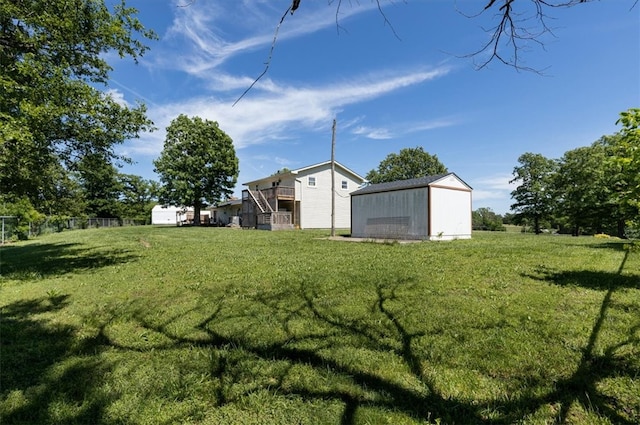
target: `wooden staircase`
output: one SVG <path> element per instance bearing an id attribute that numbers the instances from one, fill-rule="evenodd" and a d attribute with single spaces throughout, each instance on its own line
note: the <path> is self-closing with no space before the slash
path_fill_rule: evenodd
<path id="1" fill-rule="evenodd" d="M 253 191 L 249 190 L 250 197 L 262 213 L 273 212 L 275 211 L 273 209 L 261 191 Z"/>
<path id="2" fill-rule="evenodd" d="M 243 222 L 249 227 L 254 227 L 265 230 L 278 230 L 293 229 L 292 213 L 285 211 L 275 211 L 262 192 L 263 191 L 243 190 L 243 204 L 247 201 L 250 205 L 246 207 L 243 205 Z M 255 208 L 253 212 L 251 210 Z"/>

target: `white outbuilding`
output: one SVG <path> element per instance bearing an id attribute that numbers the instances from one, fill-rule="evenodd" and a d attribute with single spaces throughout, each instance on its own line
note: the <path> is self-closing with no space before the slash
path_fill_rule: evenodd
<path id="1" fill-rule="evenodd" d="M 193 208 L 180 207 L 176 206 L 168 206 L 164 207 L 161 205 L 155 205 L 152 210 L 152 218 L 151 223 L 154 225 L 176 225 L 181 224 L 187 221 L 187 213 L 190 212 L 193 214 Z"/>
<path id="2" fill-rule="evenodd" d="M 472 231 L 472 188 L 454 173 L 370 185 L 351 193 L 351 237 L 358 238 L 431 240 L 470 239 Z"/>

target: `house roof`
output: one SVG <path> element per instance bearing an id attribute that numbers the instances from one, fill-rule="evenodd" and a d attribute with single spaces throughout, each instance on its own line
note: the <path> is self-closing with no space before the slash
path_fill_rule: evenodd
<path id="1" fill-rule="evenodd" d="M 242 204 L 242 199 L 232 199 L 218 204 L 213 208 L 219 208 L 229 206 L 238 206 Z"/>
<path id="2" fill-rule="evenodd" d="M 304 172 L 312 169 L 322 167 L 331 164 L 330 160 L 323 162 L 292 170 L 284 173 L 277 173 L 263 178 L 248 182 L 242 184 L 245 186 L 248 186 L 256 184 L 267 181 L 275 181 L 280 179 L 284 176 L 294 176 Z M 366 179 L 350 169 L 340 163 L 335 161 L 336 168 L 340 168 L 344 171 L 352 175 L 357 180 L 364 183 Z"/>
<path id="3" fill-rule="evenodd" d="M 193 207 L 189 207 L 179 206 L 170 205 L 164 206 L 160 204 L 156 204 L 152 209 L 152 211 L 177 211 L 175 212 L 182 211 L 193 211 Z"/>
<path id="4" fill-rule="evenodd" d="M 420 177 L 418 178 L 375 184 L 368 185 L 351 193 L 352 196 L 366 194 L 408 189 L 424 187 L 430 186 L 448 176 L 452 175 L 470 189 L 472 188 L 467 184 L 454 173 L 446 173 L 437 175 Z"/>

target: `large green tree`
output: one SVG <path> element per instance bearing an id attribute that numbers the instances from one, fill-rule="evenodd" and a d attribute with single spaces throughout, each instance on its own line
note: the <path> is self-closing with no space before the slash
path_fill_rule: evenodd
<path id="1" fill-rule="evenodd" d="M 497 214 L 490 208 L 483 207 L 476 210 L 472 211 L 472 226 L 473 230 L 505 231 L 507 230 L 503 224 L 503 220 L 501 216 Z"/>
<path id="2" fill-rule="evenodd" d="M 566 152 L 558 163 L 558 168 L 552 180 L 552 184 L 555 197 L 555 211 L 557 216 L 566 218 L 572 229 L 572 234 L 579 235 L 582 229 L 588 229 L 591 233 L 595 232 L 599 233 L 614 227 L 620 217 L 615 199 L 615 190 L 616 184 L 610 161 L 608 161 L 609 151 L 607 144 L 607 136 L 590 146 L 577 148 Z"/>
<path id="3" fill-rule="evenodd" d="M 52 185 L 48 186 L 49 191 L 43 193 L 43 199 L 39 210 L 51 218 L 56 218 L 81 217 L 87 215 L 87 206 L 83 188 L 76 175 L 69 172 L 61 166 L 56 163 L 57 167 L 48 174 L 52 176 Z"/>
<path id="4" fill-rule="evenodd" d="M 217 122 L 202 119 L 198 117 L 190 118 L 181 113 L 167 128 L 166 138 L 161 156 L 154 161 L 155 170 L 160 177 L 161 184 L 159 200 L 163 205 L 194 206 L 194 224 L 200 224 L 200 209 L 207 204 L 212 204 L 230 196 L 237 181 L 239 163 L 235 151 L 232 139 L 220 129 Z"/>
<path id="5" fill-rule="evenodd" d="M 511 197 L 516 201 L 510 208 L 515 211 L 517 219 L 523 219 L 530 220 L 533 224 L 534 230 L 536 234 L 541 233 L 540 222 L 544 219 L 550 216 L 553 205 L 552 178 L 556 169 L 557 165 L 556 161 L 547 158 L 542 155 L 529 152 L 521 155 L 518 159 L 519 166 L 514 167 L 513 174 L 514 178 L 509 183 L 518 183 L 517 188 L 511 192 Z"/>
<path id="6" fill-rule="evenodd" d="M 618 122 L 623 127 L 618 133 L 602 137 L 591 145 L 569 150 L 557 161 L 548 159 L 539 154 L 525 153 L 519 159 L 520 165 L 514 168 L 514 181 L 521 184 L 511 193 L 516 202 L 511 208 L 516 211 L 515 221 L 534 221 L 553 217 L 556 223 L 562 227 L 569 226 L 575 236 L 585 231 L 591 233 L 598 232 L 615 233 L 620 237 L 626 237 L 628 229 L 637 229 L 640 225 L 640 108 L 632 108 L 621 113 Z"/>
<path id="7" fill-rule="evenodd" d="M 447 173 L 447 169 L 439 160 L 436 155 L 432 155 L 427 152 L 420 146 L 415 148 L 402 148 L 398 154 L 394 153 L 389 154 L 385 159 L 380 162 L 377 170 L 373 169 L 366 175 L 366 179 L 370 182 L 374 184 L 399 180 L 404 180 L 426 176 L 443 174 Z"/>
<path id="8" fill-rule="evenodd" d="M 612 145 L 614 162 L 617 170 L 620 174 L 620 201 L 624 206 L 637 214 L 640 212 L 640 108 L 632 108 L 621 113 L 617 123 L 623 126 L 617 135 L 619 136 Z"/>
<path id="9" fill-rule="evenodd" d="M 131 219 L 148 224 L 151 220 L 151 211 L 155 203 L 159 190 L 159 186 L 157 182 L 150 180 L 146 180 L 139 176 L 128 174 L 119 174 L 120 190 L 121 188 L 120 199 L 120 211 L 121 217 Z"/>
<path id="10" fill-rule="evenodd" d="M 42 208 L 43 193 L 54 191 L 56 164 L 62 164 L 66 169 L 73 171 L 78 159 L 90 154 L 97 154 L 109 161 L 117 159 L 113 146 L 151 128 L 152 124 L 147 118 L 144 105 L 129 107 L 121 105 L 102 90 L 107 84 L 111 68 L 106 59 L 110 52 L 137 60 L 148 48 L 142 41 L 156 36 L 145 28 L 136 17 L 137 10 L 126 6 L 124 0 L 109 10 L 103 0 L 2 0 L 0 4 L 0 125 L 0 184 L 5 198 L 21 199 L 26 196 L 34 206 Z"/>
<path id="11" fill-rule="evenodd" d="M 121 192 L 121 187 L 119 179 L 119 174 L 116 168 L 100 154 L 90 154 L 85 156 L 79 161 L 76 175 L 80 185 L 86 206 L 86 214 L 91 217 L 114 218 L 120 217 L 119 199 Z"/>

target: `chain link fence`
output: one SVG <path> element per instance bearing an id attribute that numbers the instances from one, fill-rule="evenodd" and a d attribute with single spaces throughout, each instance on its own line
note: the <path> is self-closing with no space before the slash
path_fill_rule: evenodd
<path id="1" fill-rule="evenodd" d="M 15 234 L 18 223 L 17 217 L 11 216 L 0 216 L 0 234 L 1 232 L 0 239 L 0 244 L 4 244 L 8 241 L 12 239 L 14 234 Z"/>
<path id="2" fill-rule="evenodd" d="M 4 244 L 10 241 L 25 239 L 48 233 L 61 232 L 65 230 L 76 230 L 93 228 L 131 226 L 147 224 L 142 220 L 107 218 L 49 217 L 44 221 L 40 223 L 20 223 L 17 217 L 11 216 L 0 216 L 1 236 L 0 243 Z"/>

